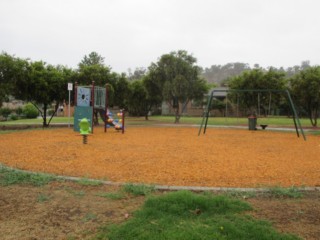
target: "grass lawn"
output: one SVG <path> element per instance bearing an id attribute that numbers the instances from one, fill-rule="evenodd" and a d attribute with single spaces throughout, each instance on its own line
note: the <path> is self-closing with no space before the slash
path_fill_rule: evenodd
<path id="1" fill-rule="evenodd" d="M 150 116 L 147 122 L 144 117 L 126 117 L 126 124 L 131 125 L 139 124 L 146 125 L 153 124 L 151 123 L 157 122 L 174 123 L 174 116 Z M 209 117 L 208 122 L 209 125 L 248 125 L 248 118 L 233 118 L 213 117 Z M 266 124 L 278 126 L 294 126 L 292 118 L 284 117 L 270 117 L 266 118 L 258 118 L 258 124 Z M 41 117 L 36 119 L 23 119 L 12 121 L 6 121 L 0 122 L 0 125 L 28 124 L 42 124 L 43 119 L 42 121 Z M 180 124 L 195 124 L 199 125 L 202 121 L 202 117 L 189 117 L 185 116 L 180 118 Z M 70 121 L 68 117 L 54 117 L 50 123 L 62 123 L 69 124 L 69 120 L 72 125 L 74 120 L 72 116 L 70 119 Z M 302 127 L 312 127 L 309 119 L 304 118 L 300 120 Z"/>

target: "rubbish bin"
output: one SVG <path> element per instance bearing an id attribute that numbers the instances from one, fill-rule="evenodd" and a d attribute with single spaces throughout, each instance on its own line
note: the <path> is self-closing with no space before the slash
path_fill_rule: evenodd
<path id="1" fill-rule="evenodd" d="M 256 116 L 249 116 L 248 119 L 248 126 L 249 130 L 257 130 L 256 126 L 257 122 L 257 120 Z"/>

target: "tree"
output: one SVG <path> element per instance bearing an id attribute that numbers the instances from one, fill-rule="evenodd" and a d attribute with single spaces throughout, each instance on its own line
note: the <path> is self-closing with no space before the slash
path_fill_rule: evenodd
<path id="1" fill-rule="evenodd" d="M 131 81 L 136 80 L 140 80 L 146 75 L 147 69 L 143 67 L 139 67 L 141 68 L 136 68 L 133 73 L 132 73 L 131 69 L 128 70 L 129 74 L 128 78 L 130 82 Z"/>
<path id="2" fill-rule="evenodd" d="M 213 65 L 209 68 L 204 68 L 206 69 L 202 70 L 202 75 L 208 82 L 213 83 L 223 83 L 223 81 L 231 77 L 235 76 L 240 75 L 243 71 L 250 70 L 250 68 L 248 64 L 237 62 L 233 63 L 228 63 L 224 65 Z"/>
<path id="3" fill-rule="evenodd" d="M 108 67 L 104 65 L 104 58 L 95 52 L 91 52 L 88 56 L 86 54 L 84 57 L 78 65 L 79 66 L 78 71 L 78 82 L 82 84 L 83 85 L 91 85 L 94 80 L 96 86 L 104 86 L 108 83 L 114 86 L 115 80 L 113 75 L 112 77 L 111 69 Z"/>
<path id="4" fill-rule="evenodd" d="M 112 103 L 122 109 L 126 109 L 128 106 L 128 102 L 130 102 L 130 99 L 128 99 L 129 89 L 129 83 L 124 73 L 120 75 L 116 74 L 117 75 L 114 75 L 115 80 L 114 87 L 114 92 L 116 93 L 114 97 L 114 102 Z"/>
<path id="5" fill-rule="evenodd" d="M 293 95 L 298 103 L 306 109 L 309 118 L 311 122 L 312 126 L 317 126 L 317 118 L 319 117 L 320 107 L 320 66 L 316 66 L 314 67 L 310 67 L 300 72 L 293 77 L 292 77 L 290 82 Z"/>
<path id="6" fill-rule="evenodd" d="M 103 66 L 104 64 L 104 58 L 102 56 L 95 52 L 91 52 L 88 56 L 86 54 L 84 57 L 78 65 L 80 69 L 84 66 L 100 65 Z"/>
<path id="7" fill-rule="evenodd" d="M 143 84 L 142 80 L 136 80 L 132 82 L 131 81 L 129 86 L 128 101 L 128 110 L 131 115 L 138 116 L 144 115 L 146 107 L 147 92 L 146 91 L 143 85 Z"/>
<path id="8" fill-rule="evenodd" d="M 19 89 L 17 89 L 16 82 L 19 81 L 23 81 L 26 77 L 27 73 L 27 69 L 29 64 L 27 60 L 20 59 L 10 55 L 6 53 L 2 53 L 0 56 L 0 106 L 2 106 L 2 102 L 8 100 L 8 96 L 13 94 L 14 91 L 19 91 Z"/>
<path id="9" fill-rule="evenodd" d="M 181 50 L 168 54 L 162 55 L 157 63 L 152 63 L 149 69 L 150 74 L 154 75 L 152 79 L 156 85 L 161 91 L 163 99 L 175 110 L 175 123 L 179 123 L 180 118 L 182 113 L 185 109 L 190 100 L 195 99 L 203 98 L 203 96 L 207 91 L 207 86 L 205 80 L 199 76 L 200 74 L 200 68 L 196 65 L 196 59 L 183 50 Z"/>
<path id="10" fill-rule="evenodd" d="M 48 127 L 52 117 L 47 124 L 46 114 L 48 107 L 52 102 L 56 101 L 57 104 L 66 98 L 66 84 L 67 78 L 64 76 L 65 68 L 60 66 L 58 67 L 54 67 L 50 65 L 46 66 L 46 64 L 41 61 L 32 63 L 27 60 L 16 58 L 6 54 L 2 54 L 0 57 L 0 81 L 4 89 L 4 96 L 9 94 L 14 96 L 15 98 L 31 102 L 40 112 L 43 119 L 43 126 Z M 38 106 L 38 104 L 44 106 L 41 110 Z"/>
<path id="11" fill-rule="evenodd" d="M 148 115 L 152 108 L 157 106 L 161 104 L 162 100 L 162 97 L 161 88 L 159 88 L 159 86 L 156 81 L 156 76 L 154 76 L 152 72 L 151 73 L 145 76 L 142 80 L 143 85 L 146 91 L 145 108 L 145 110 L 144 115 L 146 120 L 148 120 Z"/>
<path id="12" fill-rule="evenodd" d="M 243 72 L 241 75 L 231 78 L 227 81 L 229 86 L 231 89 L 242 90 L 259 89 L 257 90 L 275 89 L 282 90 L 286 89 L 287 81 L 283 72 L 274 71 L 271 67 L 268 71 L 264 71 L 261 69 L 255 69 L 248 71 Z M 260 106 L 266 115 L 269 103 L 270 97 L 270 93 L 259 93 L 259 97 L 256 92 L 246 92 L 244 93 L 237 93 L 237 97 L 240 99 L 239 103 L 246 108 L 250 110 L 250 114 L 256 114 L 256 108 L 258 104 L 258 97 L 260 101 Z M 276 103 L 280 102 L 282 98 L 281 95 L 275 95 L 272 99 L 272 103 Z M 235 94 L 231 94 L 230 98 L 236 98 Z"/>
<path id="13" fill-rule="evenodd" d="M 18 79 L 15 83 L 15 87 L 14 96 L 22 100 L 30 101 L 39 111 L 43 119 L 43 127 L 48 127 L 54 115 L 58 108 L 58 105 L 63 102 L 63 100 L 67 98 L 67 92 L 66 87 L 72 74 L 71 70 L 61 66 L 56 67 L 51 65 L 46 66 L 45 62 L 39 61 L 30 63 L 28 67 L 28 73 L 26 77 L 22 79 Z M 50 105 L 55 102 L 56 107 L 55 110 L 52 114 L 49 121 L 47 121 L 47 111 Z"/>
<path id="14" fill-rule="evenodd" d="M 0 108 L 0 116 L 3 116 L 7 122 L 8 117 L 12 112 L 12 110 L 11 109 L 7 107 L 2 107 L 4 108 Z"/>

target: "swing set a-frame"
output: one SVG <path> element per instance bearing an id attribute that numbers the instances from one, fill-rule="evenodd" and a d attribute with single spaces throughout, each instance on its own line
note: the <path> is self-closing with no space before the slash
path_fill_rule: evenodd
<path id="1" fill-rule="evenodd" d="M 207 133 L 206 132 L 208 121 L 210 110 L 213 106 L 212 101 L 215 95 L 215 93 L 219 93 L 223 92 L 228 93 L 266 93 L 266 92 L 271 94 L 272 93 L 281 94 L 285 96 L 292 112 L 292 117 L 294 124 L 297 136 L 298 137 L 300 137 L 300 133 L 306 141 L 306 137 L 303 130 L 299 119 L 293 102 L 290 94 L 288 90 L 272 89 L 219 89 L 213 89 L 211 93 L 208 97 L 208 102 L 205 110 L 203 116 L 201 124 L 199 129 L 198 136 L 199 136 L 203 127 L 203 134 Z"/>

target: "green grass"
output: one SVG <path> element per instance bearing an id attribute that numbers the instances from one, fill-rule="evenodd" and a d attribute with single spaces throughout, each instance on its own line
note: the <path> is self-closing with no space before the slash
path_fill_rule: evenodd
<path id="1" fill-rule="evenodd" d="M 118 200 L 123 199 L 127 197 L 127 194 L 130 194 L 134 196 L 145 196 L 149 195 L 154 192 L 155 192 L 155 188 L 154 186 L 139 184 L 133 184 L 129 183 L 122 186 L 120 190 L 116 192 L 104 193 L 103 192 L 96 194 L 97 196 L 114 200 Z"/>
<path id="2" fill-rule="evenodd" d="M 97 195 L 97 196 L 110 199 L 113 200 L 117 200 L 124 199 L 126 197 L 124 193 L 125 192 L 120 191 L 119 192 L 103 193 L 103 192 L 95 194 Z"/>
<path id="3" fill-rule="evenodd" d="M 160 196 L 152 196 L 147 199 L 141 209 L 135 212 L 132 218 L 120 225 L 108 225 L 101 228 L 95 239 L 122 240 L 161 240 L 165 239 L 182 240 L 210 240 L 215 239 L 222 240 L 231 239 L 244 240 L 257 239 L 265 240 L 274 239 L 291 240 L 300 238 L 290 235 L 279 233 L 272 228 L 271 224 L 265 221 L 259 221 L 245 214 L 245 211 L 252 210 L 251 206 L 247 203 L 236 199 L 229 198 L 225 196 L 215 196 L 208 194 L 197 194 L 187 191 L 170 192 Z"/>
<path id="4" fill-rule="evenodd" d="M 278 187 L 272 187 L 274 188 L 270 188 L 269 192 L 271 195 L 272 196 L 278 198 L 292 198 L 296 199 L 298 198 L 302 198 L 303 196 L 302 192 L 297 188 L 295 187 L 286 188 Z"/>
<path id="5" fill-rule="evenodd" d="M 51 200 L 50 199 L 50 197 L 44 194 L 40 193 L 37 198 L 37 201 L 41 203 L 44 202 Z"/>
<path id="6" fill-rule="evenodd" d="M 209 117 L 208 120 L 208 124 L 211 125 L 246 125 L 248 124 L 248 120 L 245 116 L 245 118 L 227 117 Z M 257 120 L 258 124 L 264 124 L 280 126 L 294 126 L 294 124 L 292 118 L 284 117 L 270 117 L 266 118 L 258 118 Z M 180 123 L 191 124 L 201 124 L 202 120 L 202 117 L 190 117 L 184 116 L 180 118 Z M 152 116 L 148 119 L 153 120 L 155 120 L 164 122 L 173 123 L 174 121 L 174 117 L 172 116 Z M 304 127 L 310 127 L 311 125 L 310 120 L 305 118 L 301 119 L 300 118 L 301 125 Z"/>
<path id="7" fill-rule="evenodd" d="M 320 130 L 315 130 L 317 131 L 312 131 L 312 133 L 310 134 L 317 136 L 319 136 L 320 134 Z"/>
<path id="8" fill-rule="evenodd" d="M 41 118 L 35 118 L 33 119 L 26 119 L 12 120 L 0 122 L 0 125 L 13 125 L 18 124 L 16 125 L 23 124 L 41 124 L 43 123 L 43 119 Z M 53 117 L 50 123 L 69 123 L 69 118 L 67 117 Z M 73 118 L 70 118 L 70 123 L 73 124 Z M 50 119 L 50 118 L 49 116 L 47 119 L 47 123 Z"/>
<path id="9" fill-rule="evenodd" d="M 80 198 L 85 196 L 86 192 L 82 190 L 78 191 L 73 190 L 72 188 L 66 187 L 65 190 L 69 193 L 76 197 L 79 197 Z"/>
<path id="10" fill-rule="evenodd" d="M 10 169 L 0 166 L 0 185 L 6 186 L 16 184 L 28 184 L 36 186 L 42 186 L 48 184 L 49 182 L 57 180 L 57 178 L 51 175 L 43 174 L 38 174 L 28 173 L 20 171 Z"/>
<path id="11" fill-rule="evenodd" d="M 145 121 L 143 117 L 126 117 L 126 125 L 151 125 L 156 121 L 168 123 L 174 123 L 174 116 L 150 116 L 149 119 L 151 121 Z M 230 117 L 225 118 L 223 117 L 209 117 L 208 122 L 209 125 L 248 125 L 248 120 L 246 117 L 242 118 Z M 258 124 L 264 124 L 280 126 L 294 126 L 292 118 L 284 117 L 281 116 L 277 117 L 274 116 L 266 118 L 258 118 Z M 42 124 L 42 119 L 20 119 L 20 120 L 0 122 L 0 127 L 1 125 L 28 124 Z M 199 125 L 202 121 L 202 117 L 192 117 L 184 116 L 180 118 L 180 123 L 185 124 L 195 124 Z M 69 124 L 69 117 L 54 117 L 50 123 L 62 123 Z M 310 120 L 306 118 L 302 118 L 300 120 L 302 127 L 311 127 Z M 70 123 L 73 124 L 73 117 L 70 118 Z"/>
<path id="12" fill-rule="evenodd" d="M 127 193 L 129 193 L 135 196 L 140 196 L 138 195 L 144 196 L 148 195 L 156 190 L 154 186 L 145 185 L 141 184 L 132 184 L 128 183 L 130 184 L 125 184 L 122 188 L 123 191 Z"/>
<path id="13" fill-rule="evenodd" d="M 257 195 L 255 191 L 226 191 L 222 193 L 224 194 L 223 195 L 230 197 L 243 199 L 247 199 L 256 197 Z"/>
<path id="14" fill-rule="evenodd" d="M 102 182 L 98 180 L 93 180 L 86 178 L 82 178 L 76 182 L 78 183 L 78 184 L 86 186 L 97 186 L 102 185 Z"/>
<path id="15" fill-rule="evenodd" d="M 86 222 L 94 220 L 97 218 L 97 215 L 92 213 L 87 213 L 82 220 L 82 222 Z"/>

